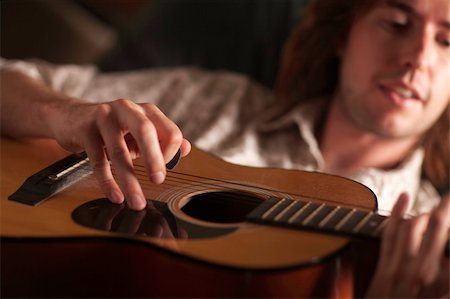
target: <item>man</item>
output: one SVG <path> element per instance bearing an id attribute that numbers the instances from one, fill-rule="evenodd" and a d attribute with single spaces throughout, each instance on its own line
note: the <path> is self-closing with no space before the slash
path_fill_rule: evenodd
<path id="1" fill-rule="evenodd" d="M 56 67 L 43 64 L 4 63 L 5 69 L 16 70 L 2 72 L 2 133 L 18 137 L 53 137 L 65 148 L 74 151 L 83 149 L 87 152 L 101 187 L 110 200 L 117 203 L 126 201 L 130 208 L 138 210 L 145 207 L 144 195 L 134 174 L 132 159 L 137 154 L 143 156 L 149 179 L 157 185 L 165 179 L 165 165 L 180 148 L 183 156 L 189 153 L 190 145 L 174 122 L 180 126 L 184 134 L 198 146 L 213 151 L 233 162 L 323 171 L 354 178 L 373 188 L 379 199 L 381 210 L 392 211 L 392 219 L 386 229 L 378 271 L 368 295 L 375 296 L 419 296 L 443 286 L 448 293 L 448 283 L 441 284 L 447 273 L 441 257 L 450 222 L 449 198 L 443 199 L 430 216 L 421 216 L 408 221 L 400 220 L 407 212 L 415 214 L 430 210 L 439 203 L 438 195 L 427 180 L 422 179 L 423 154 L 428 159 L 429 136 L 443 130 L 446 139 L 447 151 L 438 161 L 444 164 L 444 175 L 427 175 L 439 188 L 448 189 L 448 110 L 450 94 L 450 3 L 446 0 L 342 0 L 338 1 L 318 1 L 312 5 L 287 47 L 279 80 L 279 98 L 286 101 L 280 112 L 279 106 L 274 106 L 275 96 L 238 75 L 223 73 L 211 75 L 198 70 L 139 72 L 128 74 L 96 75 L 92 69 L 72 67 Z M 127 97 L 140 101 L 151 99 L 161 110 L 152 104 L 137 104 L 125 99 L 93 105 L 85 101 L 105 102 L 109 98 Z M 112 176 L 108 159 L 116 166 L 118 183 Z M 20 122 L 15 121 L 26 111 L 35 111 Z M 16 71 L 22 70 L 40 81 Z M 239 128 L 230 125 L 230 121 L 238 122 Z M 185 113 L 195 108 L 196 114 Z M 223 111 L 217 117 L 214 111 Z"/>

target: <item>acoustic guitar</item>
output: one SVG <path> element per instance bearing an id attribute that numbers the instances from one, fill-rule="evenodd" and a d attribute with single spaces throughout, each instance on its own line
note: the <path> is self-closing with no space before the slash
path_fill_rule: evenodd
<path id="1" fill-rule="evenodd" d="M 1 144 L 1 296 L 6 297 L 280 297 L 322 297 L 349 298 L 353 296 L 352 252 L 349 245 L 350 236 L 378 239 L 386 219 L 373 212 L 376 208 L 376 198 L 368 188 L 351 180 L 336 176 L 313 172 L 249 167 L 234 165 L 194 148 L 175 168 L 169 171 L 165 182 L 161 185 L 151 184 L 146 177 L 142 161 L 135 159 L 135 170 L 148 201 L 147 209 L 138 212 L 129 210 L 125 205 L 112 204 L 105 198 L 92 175 L 87 157 L 81 154 L 70 156 L 52 140 L 16 141 L 3 138 Z"/>

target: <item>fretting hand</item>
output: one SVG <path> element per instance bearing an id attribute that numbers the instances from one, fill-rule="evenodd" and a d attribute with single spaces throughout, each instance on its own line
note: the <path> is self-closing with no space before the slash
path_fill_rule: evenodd
<path id="1" fill-rule="evenodd" d="M 408 198 L 407 194 L 402 194 L 395 205 L 388 223 L 384 231 L 379 260 L 376 271 L 367 295 L 370 298 L 449 298 L 449 260 L 444 254 L 444 250 L 447 245 L 450 220 L 450 197 L 446 196 L 441 202 L 431 213 L 404 220 L 405 213 L 408 203 Z"/>

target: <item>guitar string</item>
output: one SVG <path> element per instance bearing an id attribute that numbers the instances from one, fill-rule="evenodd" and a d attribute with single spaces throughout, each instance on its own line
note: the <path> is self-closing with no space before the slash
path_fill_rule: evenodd
<path id="1" fill-rule="evenodd" d="M 209 187 L 213 189 L 218 189 L 218 191 L 238 191 L 242 193 L 242 188 L 231 188 L 230 186 L 226 186 L 217 184 L 209 184 L 193 180 L 189 180 L 181 178 L 176 176 L 170 175 L 170 172 L 169 172 L 163 185 L 158 185 L 154 184 L 149 181 L 147 176 L 143 176 L 137 175 L 138 179 L 140 178 L 139 183 L 143 187 L 143 191 L 163 192 L 167 190 L 167 187 L 178 188 L 180 187 L 180 182 L 186 184 L 187 181 L 189 184 L 182 186 L 184 190 L 188 189 L 191 191 L 199 191 L 203 190 L 194 187 L 200 187 L 205 188 L 205 186 Z M 262 196 L 267 197 L 267 193 L 261 191 L 266 191 L 259 188 L 255 188 L 254 186 L 240 185 L 243 186 L 250 187 L 253 194 Z M 235 197 L 241 200 L 249 201 L 254 202 L 250 197 L 243 196 L 238 193 L 234 194 L 230 193 L 228 197 Z M 212 194 L 210 198 L 220 199 L 224 196 Z M 85 179 L 92 181 L 96 181 L 96 177 L 91 176 Z M 84 170 L 83 173 L 86 174 L 92 174 L 92 172 Z M 150 187 L 151 189 L 147 189 L 144 187 Z M 223 190 L 224 186 L 228 189 Z M 113 168 L 113 177 L 115 172 Z"/>
<path id="2" fill-rule="evenodd" d="M 137 177 L 145 179 L 139 183 L 143 186 L 144 191 L 163 192 L 167 190 L 167 187 L 180 188 L 179 182 L 181 181 L 183 183 L 190 182 L 182 188 L 185 190 L 194 192 L 203 190 L 195 187 L 200 187 L 204 188 L 206 186 L 213 187 L 222 191 L 223 188 L 226 187 L 228 192 L 233 191 L 237 191 L 237 193 L 228 193 L 226 197 L 229 199 L 237 199 L 241 203 L 256 204 L 260 204 L 263 200 L 260 198 L 253 198 L 250 196 L 244 196 L 242 193 L 242 188 L 236 188 L 228 186 L 221 185 L 217 184 L 205 184 L 207 183 L 192 180 L 184 179 L 180 177 L 174 176 L 169 172 L 166 180 L 164 185 L 156 185 L 148 181 L 147 176 L 139 176 Z M 251 189 L 250 191 L 254 196 L 257 195 L 267 198 L 271 196 L 265 192 L 270 189 L 262 190 L 259 188 L 252 186 L 247 185 L 239 184 L 232 182 L 234 185 L 250 187 Z M 209 192 L 207 196 L 209 200 L 224 201 L 224 195 L 219 193 Z M 170 199 L 164 200 L 158 199 L 158 201 L 162 201 L 166 202 Z M 152 190 L 145 189 L 145 187 L 150 187 Z M 280 192 L 278 190 L 269 190 L 273 191 Z M 114 175 L 114 168 L 113 173 Z"/>
<path id="3" fill-rule="evenodd" d="M 221 192 L 224 186 L 217 183 L 225 183 L 229 185 L 236 185 L 240 187 L 251 187 L 252 193 L 262 195 L 267 197 L 269 195 L 261 191 L 271 191 L 280 192 L 279 190 L 266 188 L 261 188 L 249 185 L 223 180 L 212 179 L 199 176 L 180 173 L 179 172 L 169 171 L 167 174 L 165 182 L 163 185 L 158 185 L 154 184 L 149 181 L 145 170 L 135 169 L 137 172 L 136 177 L 141 180 L 138 181 L 144 189 L 143 191 L 150 191 L 159 193 L 158 191 L 162 192 L 167 191 L 167 187 L 178 188 L 180 187 L 179 182 L 185 183 L 188 185 L 182 186 L 184 190 L 188 189 L 190 191 L 201 191 L 201 189 L 197 189 L 194 187 L 206 187 L 204 186 L 218 188 Z M 257 198 L 253 198 L 248 196 L 244 196 L 238 193 L 230 193 L 226 195 L 228 199 L 236 199 L 242 202 L 244 201 L 251 204 L 260 203 Z M 223 194 L 219 194 L 214 192 L 208 192 L 208 200 L 218 200 L 223 201 L 224 197 Z M 189 177 L 200 178 L 218 182 L 214 184 L 202 182 L 191 179 L 182 178 L 180 175 Z M 235 191 L 242 192 L 242 188 L 231 188 L 230 186 L 226 186 L 228 191 Z M 170 195 L 168 199 L 157 199 L 158 201 L 167 203 L 170 199 Z M 91 176 L 87 179 L 96 181 L 95 177 Z M 93 172 L 84 170 L 85 173 L 91 174 Z M 112 167 L 113 177 L 115 173 L 115 169 Z M 151 187 L 152 190 L 145 189 L 145 187 Z M 370 211 L 364 211 L 362 212 L 370 213 Z M 338 205 L 333 206 L 340 206 L 338 201 Z M 387 216 L 381 215 L 385 217 Z"/>
<path id="4" fill-rule="evenodd" d="M 194 183 L 200 186 L 205 186 L 213 188 L 222 188 L 224 187 L 223 183 L 240 187 L 255 189 L 272 192 L 281 193 L 288 195 L 302 197 L 307 198 L 309 197 L 298 194 L 286 192 L 284 192 L 281 190 L 266 188 L 267 187 L 254 186 L 231 181 L 215 179 L 199 176 L 187 174 L 179 173 L 180 172 L 168 171 L 165 182 L 170 181 L 175 182 L 180 181 L 184 183 Z M 151 186 L 159 186 L 150 182 L 145 170 L 142 171 L 138 169 L 135 173 L 141 184 Z M 207 183 L 196 180 L 190 178 L 197 178 L 204 179 L 209 181 L 213 181 L 215 183 L 209 182 Z M 89 170 L 79 170 L 84 174 L 90 174 L 93 172 Z M 233 189 L 228 186 L 228 190 L 229 189 L 240 191 L 243 190 L 235 188 Z M 113 174 L 115 173 L 114 168 L 112 170 Z M 186 178 L 180 176 L 185 176 L 189 178 Z"/>
<path id="5" fill-rule="evenodd" d="M 164 187 L 172 187 L 176 188 L 181 186 L 178 184 L 174 184 L 166 183 L 167 181 L 172 183 L 177 181 L 172 179 L 179 179 L 176 177 L 168 176 L 166 182 L 162 185 L 156 185 L 150 182 L 144 185 L 152 187 L 152 191 L 157 192 L 157 189 L 161 189 L 161 191 L 165 191 L 167 189 Z M 236 199 L 242 202 L 242 200 L 246 201 L 253 204 L 256 203 L 262 203 L 256 199 L 249 197 L 244 197 L 238 194 L 231 193 L 227 195 L 227 199 Z M 208 193 L 208 199 L 214 199 L 222 201 L 224 199 L 223 195 L 212 193 Z M 189 185 L 187 186 L 183 186 L 183 189 L 189 189 L 192 191 L 197 191 L 195 186 Z M 170 195 L 168 199 L 157 199 L 161 202 L 166 202 L 170 200 Z M 233 189 L 239 191 L 243 191 L 240 189 Z M 370 213 L 370 211 L 364 211 L 362 212 Z M 321 219 L 327 215 L 323 215 L 322 214 Z M 266 193 L 262 193 L 263 195 L 267 195 Z M 202 187 L 202 184 L 197 185 Z M 181 182 L 185 182 L 182 179 Z M 217 184 L 213 186 L 218 186 Z M 223 187 L 222 185 L 218 187 Z"/>
<path id="6" fill-rule="evenodd" d="M 146 173 L 144 166 L 139 165 L 135 165 L 136 176 L 139 180 L 140 184 L 145 187 L 149 186 L 153 189 L 157 188 L 162 190 L 166 190 L 165 186 L 174 187 L 179 187 L 179 184 L 169 184 L 169 182 L 174 183 L 180 182 L 180 181 L 189 185 L 193 183 L 198 186 L 205 187 L 209 187 L 214 189 L 219 188 L 217 189 L 224 188 L 223 183 L 227 184 L 227 189 L 231 191 L 237 191 L 242 192 L 242 187 L 249 188 L 256 194 L 267 196 L 267 191 L 270 192 L 283 193 L 290 196 L 299 197 L 308 201 L 316 202 L 321 201 L 338 205 L 342 204 L 343 202 L 329 199 L 314 198 L 299 194 L 290 192 L 284 192 L 280 190 L 256 186 L 224 180 L 208 178 L 206 177 L 181 173 L 173 171 L 168 171 L 164 185 L 157 185 L 150 182 Z M 215 182 L 213 183 L 209 182 L 207 183 L 195 180 L 194 178 L 203 179 Z M 83 170 L 79 170 L 89 174 L 93 171 Z M 365 208 L 361 206 L 355 206 L 357 209 L 358 207 Z M 188 177 L 187 179 L 180 176 Z M 113 167 L 113 169 L 113 175 L 115 172 Z M 229 185 L 236 186 L 234 188 Z M 89 179 L 96 179 L 91 177 Z M 184 189 L 186 186 L 183 186 Z"/>
<path id="7" fill-rule="evenodd" d="M 209 192 L 208 197 L 211 199 L 222 199 L 224 195 L 217 194 L 214 189 L 217 189 L 217 192 L 229 192 L 227 196 L 229 198 L 235 198 L 249 202 L 255 202 L 255 200 L 248 196 L 244 196 L 242 193 L 242 188 L 237 188 L 224 185 L 214 184 L 205 184 L 207 183 L 192 180 L 188 180 L 175 176 L 168 174 L 165 181 L 164 185 L 157 185 L 150 182 L 146 176 L 138 176 L 140 184 L 145 188 L 143 191 L 152 191 L 157 192 L 159 189 L 161 192 L 166 191 L 167 187 L 171 187 L 175 189 L 181 187 L 185 190 L 193 191 L 202 191 L 206 186 L 214 191 Z M 263 192 L 264 191 L 258 188 L 252 187 L 252 193 L 260 196 L 267 197 L 267 193 Z M 180 183 L 186 184 L 180 187 Z M 232 191 L 236 191 L 236 193 L 231 193 Z M 147 189 L 144 187 L 149 187 L 149 189 Z"/>
<path id="8" fill-rule="evenodd" d="M 224 188 L 223 183 L 227 184 L 227 189 L 237 191 L 242 191 L 242 187 L 252 189 L 252 191 L 257 190 L 259 192 L 253 192 L 257 194 L 268 195 L 264 192 L 268 192 L 283 193 L 290 196 L 299 197 L 308 201 L 322 201 L 339 205 L 341 202 L 333 200 L 328 199 L 314 198 L 299 194 L 289 192 L 285 192 L 281 190 L 273 189 L 234 182 L 225 180 L 213 179 L 205 177 L 193 175 L 170 171 L 166 177 L 166 181 L 173 182 L 193 183 L 199 186 L 205 187 L 216 188 Z M 149 181 L 145 171 L 139 171 L 138 169 L 136 176 L 139 180 L 141 185 L 153 187 L 158 185 L 153 184 Z M 207 182 L 207 183 L 195 180 L 190 178 L 196 178 L 205 179 L 216 183 Z M 178 185 L 173 185 L 165 184 L 173 187 L 180 186 Z M 228 185 L 238 186 L 233 188 Z M 188 178 L 183 178 L 180 176 L 187 176 Z M 160 189 L 164 189 L 163 185 Z"/>
<path id="9" fill-rule="evenodd" d="M 303 197 L 303 198 L 313 202 L 322 201 L 340 206 L 343 202 L 327 199 L 313 198 L 295 193 L 285 192 L 275 189 L 260 187 L 229 181 L 209 178 L 205 177 L 169 171 L 166 177 L 166 181 L 176 182 L 175 180 L 171 180 L 172 178 L 181 180 L 183 182 L 193 182 L 199 186 L 205 187 L 223 188 L 224 186 L 219 183 L 225 183 L 231 185 L 235 185 L 239 187 L 252 188 L 252 189 L 267 191 L 271 192 L 284 193 L 288 195 L 299 197 Z M 136 176 L 139 180 L 140 184 L 144 186 L 149 186 L 153 188 L 160 185 L 154 184 L 148 181 L 148 177 L 145 170 L 141 170 L 137 169 L 138 174 Z M 216 184 L 210 183 L 200 182 L 195 180 L 177 177 L 170 174 L 176 174 L 185 176 L 189 177 L 205 179 L 217 182 Z M 232 188 L 228 186 L 229 191 L 230 190 L 242 192 L 242 188 Z M 388 214 L 391 212 L 387 210 L 379 209 L 378 208 L 377 212 L 383 212 L 383 214 Z M 174 187 L 179 187 L 179 185 L 171 185 L 166 183 L 165 186 Z M 267 195 L 267 193 L 259 192 L 252 192 L 258 194 Z M 404 216 L 410 217 L 414 215 L 408 213 Z M 157 188 L 164 190 L 164 185 Z M 139 165 L 135 165 L 143 168 L 145 167 Z M 366 208 L 361 206 L 354 206 L 357 207 Z M 92 171 L 86 171 L 90 174 Z"/>
<path id="10" fill-rule="evenodd" d="M 210 180 L 214 181 L 218 183 L 222 183 L 235 185 L 239 187 L 256 188 L 264 191 L 282 193 L 290 196 L 297 197 L 308 200 L 313 201 L 321 201 L 338 205 L 342 202 L 337 200 L 318 198 L 312 197 L 301 194 L 290 192 L 286 192 L 282 190 L 273 189 L 266 187 L 254 186 L 237 182 L 219 179 L 213 179 L 197 175 L 187 174 L 182 173 L 174 171 L 170 171 L 169 173 L 176 174 L 180 176 L 186 176 L 189 178 L 184 178 L 172 176 L 175 178 L 178 178 L 185 181 L 199 183 L 199 182 L 191 178 Z M 137 177 L 146 180 L 148 180 L 146 173 L 144 167 L 140 165 L 135 165 L 139 168 L 136 168 L 139 175 L 140 174 L 144 176 L 137 175 Z M 201 183 L 207 186 L 224 187 L 223 186 L 210 183 Z M 365 206 L 355 205 L 355 207 L 365 208 Z M 143 168 L 144 170 L 138 169 Z"/>

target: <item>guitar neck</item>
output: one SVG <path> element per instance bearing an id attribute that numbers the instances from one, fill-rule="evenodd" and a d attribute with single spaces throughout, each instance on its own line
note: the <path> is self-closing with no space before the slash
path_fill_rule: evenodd
<path id="1" fill-rule="evenodd" d="M 334 205 L 316 203 L 314 202 L 272 197 L 261 204 L 246 217 L 249 222 L 287 227 L 295 229 L 306 229 L 363 238 L 379 239 L 382 231 L 386 223 L 387 217 L 378 214 L 371 211 L 365 211 Z"/>

